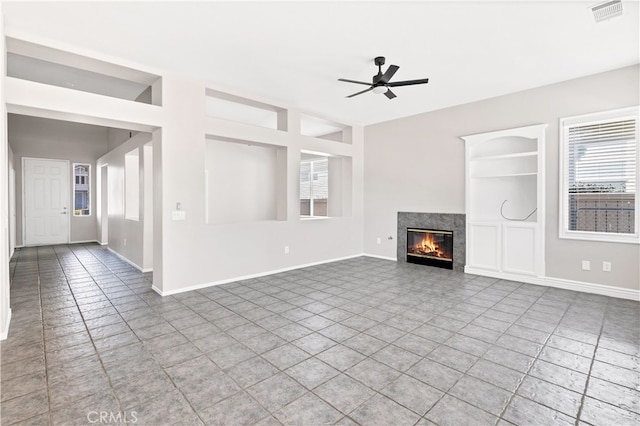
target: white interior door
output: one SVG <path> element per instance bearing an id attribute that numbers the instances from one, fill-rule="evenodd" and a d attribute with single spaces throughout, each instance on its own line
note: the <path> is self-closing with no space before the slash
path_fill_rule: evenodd
<path id="1" fill-rule="evenodd" d="M 24 209 L 24 244 L 31 246 L 36 245 L 57 244 L 68 243 L 69 227 L 69 199 L 70 195 L 69 170 L 69 163 L 65 160 L 56 160 L 25 158 L 23 163 Z"/>

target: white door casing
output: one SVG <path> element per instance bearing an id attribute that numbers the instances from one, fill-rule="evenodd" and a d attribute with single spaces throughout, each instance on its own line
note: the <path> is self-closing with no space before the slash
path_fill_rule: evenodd
<path id="1" fill-rule="evenodd" d="M 69 203 L 70 193 L 69 170 L 69 162 L 65 160 L 59 160 L 28 158 L 23 158 L 23 224 L 24 245 L 28 246 L 54 244 L 63 244 L 69 241 L 69 217 L 70 212 Z"/>

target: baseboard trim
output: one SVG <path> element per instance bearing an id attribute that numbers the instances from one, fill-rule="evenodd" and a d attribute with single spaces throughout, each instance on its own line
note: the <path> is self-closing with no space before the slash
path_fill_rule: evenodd
<path id="1" fill-rule="evenodd" d="M 378 255 L 373 254 L 363 253 L 363 256 L 369 257 L 386 260 L 389 260 L 397 262 L 397 258 L 395 257 L 386 256 Z"/>
<path id="2" fill-rule="evenodd" d="M 153 268 L 143 268 L 138 265 L 122 255 L 111 248 L 107 246 L 107 250 L 114 254 L 120 259 L 132 266 L 141 272 L 145 273 L 149 272 L 153 272 Z"/>
<path id="3" fill-rule="evenodd" d="M 10 308 L 9 309 L 7 315 L 6 322 L 4 328 L 0 332 L 0 341 L 2 340 L 6 340 L 8 337 L 9 328 L 12 315 L 12 312 Z"/>
<path id="4" fill-rule="evenodd" d="M 537 285 L 542 285 L 551 287 L 600 295 L 637 301 L 640 301 L 640 290 L 632 289 L 628 289 L 599 284 L 578 281 L 552 277 L 527 276 L 487 270 L 465 266 L 465 273 L 476 275 L 487 276 L 495 278 L 527 283 Z"/>
<path id="5" fill-rule="evenodd" d="M 344 260 L 365 256 L 362 252 L 358 254 L 321 261 L 298 265 L 289 267 L 252 274 L 211 282 L 200 284 L 179 289 L 165 291 L 161 290 L 154 286 L 151 288 L 161 296 L 167 296 L 205 288 L 229 283 L 237 281 L 244 280 L 266 276 L 298 269 Z"/>
<path id="6" fill-rule="evenodd" d="M 70 241 L 69 244 L 83 244 L 94 243 L 98 244 L 100 243 L 96 240 L 81 240 L 77 241 Z"/>

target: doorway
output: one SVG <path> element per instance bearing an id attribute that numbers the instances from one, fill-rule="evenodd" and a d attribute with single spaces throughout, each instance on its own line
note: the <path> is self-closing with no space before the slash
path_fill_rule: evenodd
<path id="1" fill-rule="evenodd" d="M 56 244 L 64 244 L 69 242 L 69 199 L 70 193 L 69 170 L 69 162 L 65 160 L 59 160 L 32 158 L 23 158 L 23 180 L 24 184 L 23 205 L 23 233 L 25 246 Z"/>

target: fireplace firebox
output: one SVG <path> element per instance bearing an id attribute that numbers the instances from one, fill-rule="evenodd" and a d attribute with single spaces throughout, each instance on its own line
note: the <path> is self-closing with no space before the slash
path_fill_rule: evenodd
<path id="1" fill-rule="evenodd" d="M 407 228 L 407 262 L 432 266 L 448 269 L 453 269 L 453 232 L 449 231 Z"/>

